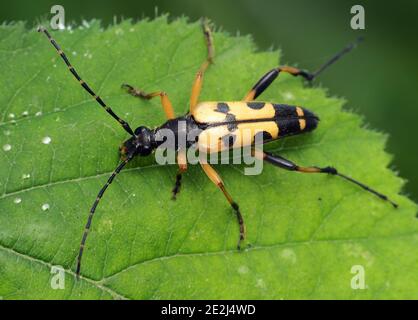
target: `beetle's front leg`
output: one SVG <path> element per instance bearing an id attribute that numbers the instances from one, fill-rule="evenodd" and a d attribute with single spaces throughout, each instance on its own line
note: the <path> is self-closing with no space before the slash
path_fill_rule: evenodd
<path id="1" fill-rule="evenodd" d="M 167 119 L 174 119 L 175 115 L 174 110 L 166 92 L 162 91 L 158 91 L 150 93 L 147 93 L 128 84 L 122 84 L 122 88 L 126 90 L 130 95 L 143 99 L 149 100 L 155 97 L 160 97 L 163 108 L 166 115 Z"/>
<path id="2" fill-rule="evenodd" d="M 176 176 L 176 179 L 174 187 L 172 190 L 172 200 L 176 200 L 176 195 L 180 192 L 182 175 L 187 169 L 187 165 L 186 150 L 180 150 L 177 155 L 177 159 L 178 167 L 179 167 L 178 172 Z"/>

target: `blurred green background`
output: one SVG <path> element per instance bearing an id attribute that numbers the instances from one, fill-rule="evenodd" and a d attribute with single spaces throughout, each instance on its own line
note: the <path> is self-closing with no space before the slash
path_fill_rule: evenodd
<path id="1" fill-rule="evenodd" d="M 387 149 L 391 153 L 395 155 L 392 166 L 403 177 L 409 180 L 404 192 L 417 202 L 418 200 L 418 150 L 417 142 L 418 134 L 418 107 L 416 102 L 418 94 L 418 1 L 402 0 L 390 3 L 386 1 L 276 0 L 178 0 L 142 1 L 137 0 L 99 1 L 52 1 L 46 0 L 30 1 L 15 0 L 0 2 L 0 21 L 27 20 L 30 27 L 34 26 L 40 17 L 46 18 L 51 16 L 49 12 L 52 5 L 59 4 L 63 5 L 66 11 L 66 20 L 79 22 L 83 19 L 99 18 L 106 25 L 114 21 L 114 17 L 135 18 L 154 17 L 158 6 L 158 13 L 169 13 L 172 18 L 184 15 L 196 20 L 203 16 L 207 16 L 219 27 L 231 33 L 251 34 L 260 50 L 272 48 L 281 48 L 284 53 L 284 63 L 297 65 L 313 71 L 329 57 L 360 35 L 365 36 L 366 41 L 356 50 L 322 75 L 315 83 L 330 89 L 329 94 L 347 98 L 346 107 L 365 116 L 366 122 L 370 127 L 390 134 Z M 356 4 L 364 5 L 366 15 L 366 30 L 351 30 L 350 25 L 350 8 Z M 266 70 L 260 70 L 260 74 L 254 75 L 254 81 Z"/>

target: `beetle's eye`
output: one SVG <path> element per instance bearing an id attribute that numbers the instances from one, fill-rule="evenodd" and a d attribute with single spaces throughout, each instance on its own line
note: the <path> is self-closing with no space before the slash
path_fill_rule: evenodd
<path id="1" fill-rule="evenodd" d="M 134 133 L 136 134 L 134 135 L 138 135 L 141 134 L 142 129 L 143 128 L 139 127 L 137 128 L 136 128 Z"/>

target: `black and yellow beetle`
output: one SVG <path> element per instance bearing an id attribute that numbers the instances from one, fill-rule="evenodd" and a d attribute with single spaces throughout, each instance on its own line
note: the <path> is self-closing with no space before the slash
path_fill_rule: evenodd
<path id="1" fill-rule="evenodd" d="M 289 105 L 255 101 L 258 96 L 262 94 L 277 77 L 282 72 L 288 73 L 294 76 L 300 76 L 309 81 L 313 80 L 317 75 L 347 52 L 354 48 L 356 44 L 351 44 L 331 59 L 316 72 L 311 73 L 292 67 L 278 67 L 266 73 L 253 87 L 241 101 L 225 102 L 199 102 L 198 98 L 201 90 L 205 71 L 213 61 L 214 55 L 214 49 L 211 32 L 205 19 L 202 25 L 208 51 L 208 55 L 198 71 L 193 84 L 190 100 L 190 110 L 186 115 L 176 118 L 170 100 L 164 91 L 146 93 L 126 84 L 121 85 L 131 95 L 144 99 L 151 99 L 155 97 L 160 97 L 163 108 L 168 120 L 159 127 L 152 129 L 142 126 L 133 131 L 127 122 L 118 117 L 90 87 L 79 76 L 60 47 L 45 28 L 41 27 L 37 30 L 44 33 L 68 67 L 70 71 L 83 87 L 131 136 L 120 148 L 122 160 L 98 194 L 91 208 L 82 238 L 77 261 L 76 275 L 80 275 L 81 261 L 86 239 L 90 229 L 93 216 L 99 202 L 107 188 L 124 166 L 136 156 L 148 156 L 161 145 L 163 139 L 159 139 L 162 131 L 169 128 L 174 133 L 176 141 L 172 147 L 176 153 L 179 168 L 174 187 L 172 191 L 174 199 L 180 189 L 182 173 L 187 169 L 187 159 L 186 152 L 193 144 L 200 151 L 208 153 L 216 153 L 234 148 L 241 148 L 254 145 L 256 135 L 260 134 L 265 142 L 314 130 L 317 126 L 319 119 L 314 113 L 302 107 Z M 334 167 L 302 167 L 280 156 L 254 149 L 254 156 L 283 169 L 305 173 L 325 173 L 339 176 L 355 184 L 397 207 L 388 197 L 349 177 L 340 173 Z M 210 164 L 201 162 L 202 169 L 213 183 L 221 190 L 236 214 L 239 225 L 239 234 L 238 249 L 245 236 L 245 228 L 243 219 L 238 206 L 226 189 L 222 180 L 218 174 Z M 185 135 L 196 128 L 202 133 L 193 141 L 180 148 L 177 142 L 179 135 Z M 243 130 L 251 130 L 252 136 L 243 135 Z M 218 141 L 214 144 L 209 143 L 208 139 Z M 180 123 L 187 124 L 181 127 Z"/>

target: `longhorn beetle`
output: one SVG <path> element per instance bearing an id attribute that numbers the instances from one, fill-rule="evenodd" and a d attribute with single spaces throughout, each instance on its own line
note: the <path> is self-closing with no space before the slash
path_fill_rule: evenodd
<path id="1" fill-rule="evenodd" d="M 185 116 L 175 117 L 172 105 L 167 94 L 163 91 L 147 93 L 125 83 L 121 86 L 132 96 L 148 100 L 155 97 L 159 97 L 167 119 L 161 126 L 151 129 L 141 125 L 133 131 L 129 124 L 116 115 L 112 109 L 98 96 L 78 74 L 60 47 L 45 28 L 39 26 L 38 31 L 44 33 L 63 60 L 72 74 L 81 85 L 123 128 L 131 137 L 123 143 L 120 149 L 122 160 L 99 192 L 91 208 L 82 238 L 77 259 L 76 276 L 80 276 L 81 260 L 85 244 L 97 206 L 103 195 L 118 173 L 136 156 L 148 156 L 162 143 L 163 139 L 159 139 L 163 129 L 170 129 L 175 133 L 176 143 L 172 147 L 176 153 L 177 161 L 179 167 L 172 193 L 174 199 L 180 190 L 182 174 L 187 170 L 187 161 L 186 152 L 192 145 L 189 141 L 185 148 L 179 148 L 177 142 L 180 133 L 185 134 L 194 129 L 199 129 L 211 138 L 218 139 L 219 143 L 214 146 L 207 144 L 207 139 L 199 139 L 202 135 L 197 136 L 196 143 L 199 150 L 205 150 L 208 154 L 234 148 L 240 148 L 254 145 L 255 133 L 263 135 L 264 143 L 292 135 L 296 135 L 314 130 L 317 126 L 319 119 L 314 113 L 302 107 L 289 105 L 255 101 L 271 84 L 281 73 L 287 73 L 293 76 L 299 76 L 309 81 L 317 77 L 321 72 L 355 47 L 358 41 L 346 47 L 332 58 L 315 72 L 311 73 L 294 67 L 284 66 L 275 68 L 263 75 L 241 101 L 227 102 L 198 102 L 205 72 L 214 59 L 214 48 L 212 36 L 208 23 L 204 18 L 202 27 L 207 49 L 207 57 L 197 72 L 192 88 L 190 99 L 189 111 Z M 358 181 L 339 172 L 334 167 L 303 167 L 280 156 L 254 149 L 253 155 L 258 158 L 282 169 L 304 173 L 324 173 L 338 176 L 358 186 L 391 204 L 396 208 L 399 206 L 386 196 Z M 227 190 L 221 178 L 211 165 L 201 161 L 200 165 L 207 176 L 222 192 L 234 211 L 238 220 L 239 230 L 238 250 L 245 237 L 245 226 L 239 207 Z M 251 129 L 254 134 L 249 140 L 241 137 L 242 132 L 246 129 Z M 179 122 L 186 123 L 185 127 L 181 128 Z M 232 142 L 224 137 L 233 137 Z"/>

